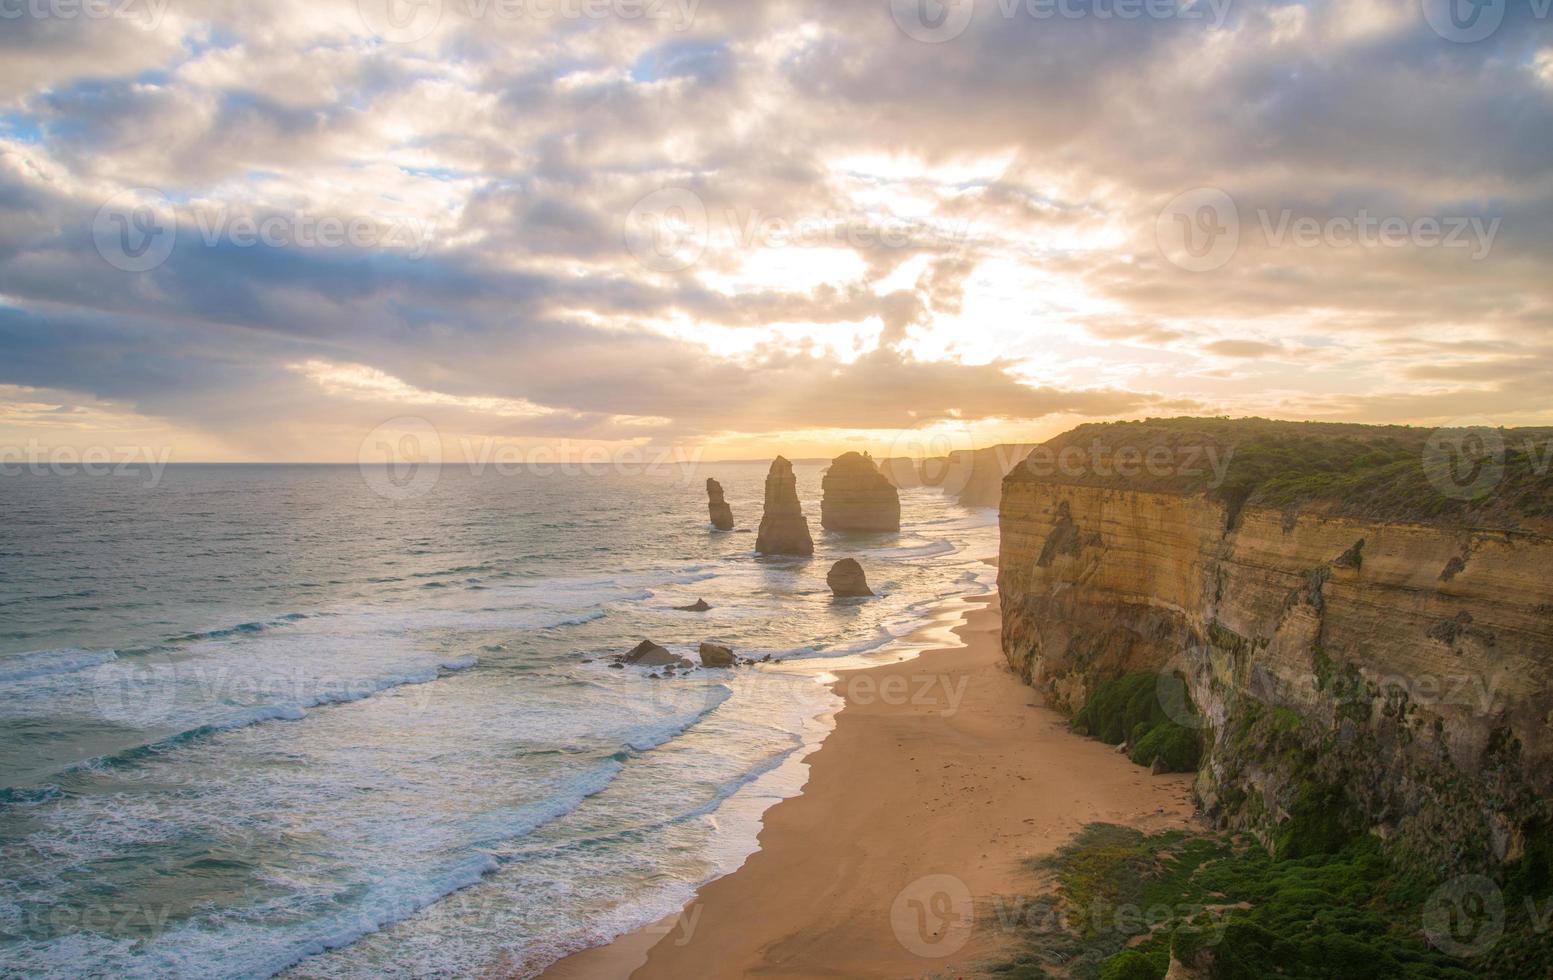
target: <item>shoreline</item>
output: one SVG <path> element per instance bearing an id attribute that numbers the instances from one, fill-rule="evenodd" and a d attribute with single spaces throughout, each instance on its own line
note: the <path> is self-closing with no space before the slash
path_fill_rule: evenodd
<path id="1" fill-rule="evenodd" d="M 1152 831 L 1189 826 L 1193 810 L 1190 775 L 1152 776 L 1107 745 L 1071 734 L 1062 715 L 1038 705 L 1036 693 L 1011 673 L 1001 653 L 997 595 L 951 599 L 913 639 L 933 645 L 892 662 L 834 670 L 826 679 L 844 702 L 825 741 L 805 759 L 809 776 L 800 793 L 775 804 L 764 814 L 757 848 L 736 871 L 703 885 L 682 912 L 556 962 L 539 975 L 547 980 L 703 976 L 714 963 L 718 975 L 890 977 L 961 974 L 1007 950 L 1014 938 L 997 913 L 1042 890 L 1027 861 L 1052 853 L 1090 822 L 1105 821 Z"/>

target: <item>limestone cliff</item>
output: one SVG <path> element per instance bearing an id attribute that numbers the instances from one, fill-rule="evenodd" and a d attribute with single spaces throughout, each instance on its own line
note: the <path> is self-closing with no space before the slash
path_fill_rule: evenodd
<path id="1" fill-rule="evenodd" d="M 918 460 L 903 458 L 889 458 L 880 463 L 879 469 L 897 488 L 929 487 L 953 496 L 963 506 L 993 508 L 999 505 L 1002 479 L 1035 448 L 1030 445 L 1003 444 L 971 451 L 957 451 L 944 456 Z"/>
<path id="2" fill-rule="evenodd" d="M 779 456 L 773 463 L 766 480 L 763 517 L 760 525 L 756 547 L 757 553 L 769 555 L 811 556 L 814 551 L 812 538 L 796 492 L 796 480 L 791 462 Z"/>
<path id="3" fill-rule="evenodd" d="M 719 531 L 731 531 L 736 527 L 730 505 L 726 501 L 723 488 L 717 480 L 709 478 L 707 482 L 710 522 Z"/>
<path id="4" fill-rule="evenodd" d="M 1179 420 L 1175 422 L 1086 427 L 1044 446 L 1002 484 L 1000 580 L 1004 616 L 1003 647 L 1010 664 L 1060 709 L 1075 712 L 1104 681 L 1138 671 L 1181 675 L 1203 719 L 1207 749 L 1196 787 L 1206 812 L 1220 824 L 1272 835 L 1300 807 L 1329 806 L 1411 858 L 1446 867 L 1492 867 L 1518 858 L 1529 840 L 1553 824 L 1553 541 L 1549 526 L 1550 479 L 1512 448 L 1477 461 L 1498 467 L 1496 479 L 1460 492 L 1439 479 L 1426 431 Z M 1505 431 L 1505 445 L 1533 444 Z"/>
<path id="5" fill-rule="evenodd" d="M 822 528 L 835 531 L 890 532 L 900 530 L 900 505 L 898 493 L 894 485 L 882 475 L 872 459 L 860 453 L 851 452 L 834 459 L 822 480 Z"/>

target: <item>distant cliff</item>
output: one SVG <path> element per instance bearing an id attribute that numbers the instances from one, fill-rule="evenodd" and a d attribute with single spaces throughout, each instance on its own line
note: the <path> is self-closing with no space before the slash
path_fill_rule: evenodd
<path id="1" fill-rule="evenodd" d="M 1004 444 L 972 451 L 957 451 L 946 456 L 919 460 L 893 457 L 880 463 L 880 469 L 895 486 L 902 488 L 929 487 L 941 489 L 965 506 L 994 508 L 999 506 L 1003 478 L 1034 449 L 1033 445 Z"/>
<path id="2" fill-rule="evenodd" d="M 1407 856 L 1446 867 L 1495 867 L 1545 846 L 1553 826 L 1553 483 L 1545 463 L 1553 430 L 1456 431 L 1217 420 L 1175 420 L 1083 427 L 1040 447 L 1002 483 L 1000 579 L 1004 616 L 1003 647 L 1009 663 L 1061 710 L 1077 711 L 1103 682 L 1137 672 L 1181 675 L 1207 729 L 1197 792 L 1207 812 L 1222 826 L 1253 829 L 1270 840 L 1296 812 L 1318 810 L 1357 833 L 1374 832 Z"/>

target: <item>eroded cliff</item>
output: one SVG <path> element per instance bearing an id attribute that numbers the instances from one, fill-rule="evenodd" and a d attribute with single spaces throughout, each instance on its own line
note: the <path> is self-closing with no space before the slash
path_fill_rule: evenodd
<path id="1" fill-rule="evenodd" d="M 1199 427 L 1177 424 L 1085 427 L 1047 446 L 1055 451 L 1077 447 L 1064 466 L 1052 452 L 1014 471 L 1002 485 L 1000 578 L 1004 615 L 1003 645 L 1010 664 L 1059 708 L 1073 713 L 1103 682 L 1138 671 L 1181 675 L 1203 720 L 1206 750 L 1196 789 L 1207 813 L 1223 826 L 1252 829 L 1270 841 L 1301 810 L 1339 814 L 1357 832 L 1374 832 L 1411 857 L 1448 866 L 1490 867 L 1516 860 L 1553 825 L 1553 542 L 1542 507 L 1547 480 L 1511 450 L 1487 461 L 1500 467 L 1496 480 L 1457 493 L 1437 488 L 1425 431 L 1213 422 Z M 1271 466 L 1267 445 L 1316 443 Z M 1386 488 L 1415 492 L 1409 501 L 1390 500 Z M 1300 475 L 1316 458 L 1331 468 Z M 1447 501 L 1425 500 L 1420 485 Z"/>

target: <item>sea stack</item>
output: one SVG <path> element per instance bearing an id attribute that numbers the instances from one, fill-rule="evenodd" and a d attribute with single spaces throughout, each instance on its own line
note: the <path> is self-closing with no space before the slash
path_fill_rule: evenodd
<path id="1" fill-rule="evenodd" d="M 707 490 L 709 501 L 710 520 L 714 528 L 720 531 L 732 531 L 734 527 L 734 520 L 731 508 L 725 499 L 723 488 L 717 480 L 709 478 L 707 482 Z"/>
<path id="2" fill-rule="evenodd" d="M 823 480 L 822 525 L 828 531 L 893 532 L 900 530 L 900 504 L 897 489 L 878 469 L 871 457 L 851 451 L 833 461 Z"/>
<path id="3" fill-rule="evenodd" d="M 764 511 L 757 540 L 756 552 L 766 555 L 812 556 L 814 550 L 812 538 L 796 492 L 796 480 L 791 463 L 780 455 L 774 462 L 768 474 L 765 487 Z"/>
<path id="4" fill-rule="evenodd" d="M 828 574 L 827 583 L 836 598 L 873 597 L 875 594 L 868 585 L 863 568 L 856 560 L 848 558 L 837 562 Z"/>

